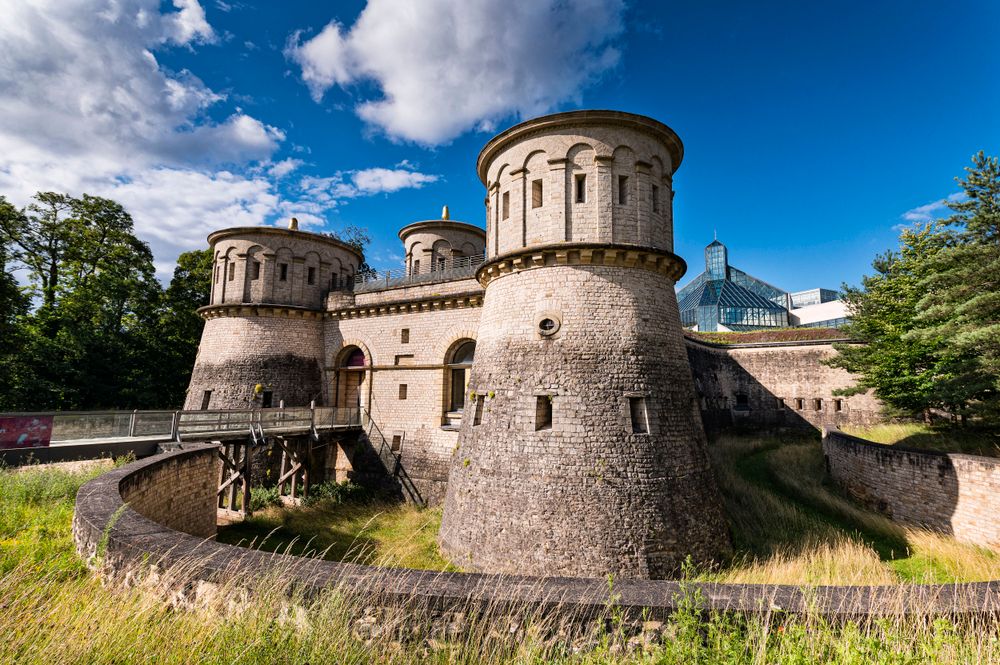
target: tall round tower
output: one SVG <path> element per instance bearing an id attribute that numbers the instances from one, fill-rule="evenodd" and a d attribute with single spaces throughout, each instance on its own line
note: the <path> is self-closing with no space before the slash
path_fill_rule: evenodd
<path id="1" fill-rule="evenodd" d="M 580 111 L 547 116 L 519 124 L 491 139 L 478 156 L 478 174 L 487 188 L 487 258 L 476 276 L 486 289 L 469 386 L 470 396 L 451 466 L 440 539 L 443 550 L 458 564 L 478 570 L 539 575 L 665 577 L 676 572 L 687 555 L 704 564 L 729 548 L 718 492 L 706 455 L 706 444 L 681 330 L 674 286 L 687 267 L 672 251 L 672 176 L 682 160 L 683 146 L 672 129 L 647 117 L 612 111 Z"/>
<path id="2" fill-rule="evenodd" d="M 243 227 L 220 230 L 207 237 L 214 257 L 210 304 L 198 311 L 206 320 L 185 404 L 186 409 L 267 407 L 308 405 L 312 400 L 321 400 L 323 357 L 323 314 L 326 297 L 331 291 L 351 286 L 362 258 L 357 249 L 330 237 L 299 230 L 295 219 L 288 229 L 269 227 Z"/>

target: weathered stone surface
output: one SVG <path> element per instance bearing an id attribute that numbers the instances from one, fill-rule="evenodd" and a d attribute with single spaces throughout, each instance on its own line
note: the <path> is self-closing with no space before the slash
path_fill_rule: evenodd
<path id="1" fill-rule="evenodd" d="M 1000 548 L 1000 521 L 996 518 L 1000 507 L 1000 459 L 911 449 L 904 447 L 878 444 L 829 429 L 824 431 L 823 449 L 828 471 L 835 482 L 868 507 L 904 524 L 919 526 L 954 536 L 958 540 L 993 548 Z"/>
<path id="2" fill-rule="evenodd" d="M 638 162 L 668 169 L 651 182 L 667 184 L 676 164 L 671 162 L 673 133 L 663 125 L 652 127 L 623 113 L 584 122 L 571 112 L 563 123 L 536 129 L 532 121 L 483 150 L 490 158 L 480 162 L 480 173 L 504 208 L 488 221 L 489 255 L 496 258 L 479 269 L 479 277 L 487 286 L 469 389 L 473 392 L 452 460 L 440 540 L 443 549 L 460 565 L 483 571 L 575 576 L 620 575 L 636 578 L 663 578 L 677 571 L 687 555 L 700 564 L 712 561 L 729 546 L 714 478 L 709 467 L 671 279 L 684 264 L 670 254 L 669 198 L 657 202 L 656 216 L 637 202 L 650 202 L 648 167 L 639 170 Z M 526 196 L 520 185 L 541 175 L 552 199 L 510 217 L 510 195 L 523 204 Z M 565 178 L 548 178 L 551 160 L 567 160 L 574 170 Z M 629 249 L 640 244 L 653 251 Z"/>

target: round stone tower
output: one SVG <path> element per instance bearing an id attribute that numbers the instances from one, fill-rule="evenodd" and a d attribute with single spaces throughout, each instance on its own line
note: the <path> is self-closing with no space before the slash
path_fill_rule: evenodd
<path id="1" fill-rule="evenodd" d="M 476 276 L 486 288 L 466 409 L 451 466 L 440 539 L 443 550 L 460 566 L 485 571 L 545 575 L 663 578 L 676 573 L 688 554 L 699 564 L 715 560 L 729 545 L 717 488 L 707 460 L 706 444 L 681 329 L 674 286 L 687 267 L 672 251 L 672 176 L 682 160 L 683 146 L 672 129 L 647 117 L 612 111 L 579 111 L 546 116 L 514 126 L 489 141 L 478 157 L 478 174 L 487 188 L 487 258 Z"/>
<path id="2" fill-rule="evenodd" d="M 268 227 L 245 227 L 220 230 L 208 236 L 214 259 L 210 304 L 198 311 L 206 320 L 185 404 L 185 409 L 267 407 L 308 405 L 312 400 L 321 401 L 323 356 L 323 310 L 328 293 L 351 286 L 362 258 L 358 250 L 334 238 L 298 230 L 295 218 L 287 229 Z"/>
<path id="3" fill-rule="evenodd" d="M 441 220 L 428 220 L 411 223 L 399 231 L 399 238 L 404 243 L 406 271 L 412 275 L 437 271 L 454 265 L 456 259 L 482 257 L 485 249 L 486 234 L 482 229 L 470 224 L 450 220 L 448 207 L 444 206 Z"/>

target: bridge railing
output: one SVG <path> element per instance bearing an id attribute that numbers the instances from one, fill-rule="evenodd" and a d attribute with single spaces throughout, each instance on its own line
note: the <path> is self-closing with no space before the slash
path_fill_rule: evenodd
<path id="1" fill-rule="evenodd" d="M 271 408 L 185 411 L 112 411 L 0 413 L 0 449 L 22 449 L 69 443 L 81 443 L 134 438 L 161 438 L 165 440 L 184 440 L 212 434 L 249 433 L 255 428 L 266 435 L 269 431 L 323 429 L 361 425 L 359 409 L 328 407 Z"/>

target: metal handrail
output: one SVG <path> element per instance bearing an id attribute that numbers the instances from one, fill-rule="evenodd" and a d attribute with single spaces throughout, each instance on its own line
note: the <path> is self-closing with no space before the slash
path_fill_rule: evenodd
<path id="1" fill-rule="evenodd" d="M 461 277 L 474 275 L 477 269 L 485 260 L 485 256 L 481 254 L 469 256 L 457 257 L 436 262 L 430 262 L 415 271 L 410 265 L 375 273 L 368 275 L 357 275 L 353 284 L 353 292 L 367 291 L 410 284 L 429 283 Z"/>
<path id="2" fill-rule="evenodd" d="M 321 429 L 360 426 L 360 411 L 356 409 L 311 406 L 267 409 L 248 409 L 115 411 L 30 412 L 0 413 L 0 418 L 38 418 L 49 430 L 47 440 L 54 443 L 70 441 L 81 442 L 114 439 L 158 439 L 178 441 L 196 436 L 239 432 L 248 435 L 254 427 L 258 432 Z"/>

